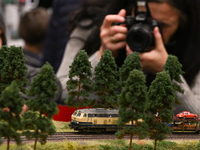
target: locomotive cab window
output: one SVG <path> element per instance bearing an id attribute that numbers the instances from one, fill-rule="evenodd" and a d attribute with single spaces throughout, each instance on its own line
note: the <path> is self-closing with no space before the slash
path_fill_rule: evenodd
<path id="1" fill-rule="evenodd" d="M 72 114 L 76 116 L 77 115 L 77 111 L 76 111 Z"/>
<path id="2" fill-rule="evenodd" d="M 87 117 L 87 114 L 84 114 L 83 117 Z"/>
<path id="3" fill-rule="evenodd" d="M 77 115 L 77 116 L 81 116 L 81 115 L 80 111 Z"/>

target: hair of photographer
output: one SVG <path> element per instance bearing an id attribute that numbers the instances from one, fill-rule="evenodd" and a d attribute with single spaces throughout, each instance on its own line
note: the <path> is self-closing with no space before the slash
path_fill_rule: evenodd
<path id="1" fill-rule="evenodd" d="M 46 31 L 49 19 L 49 15 L 46 9 L 41 7 L 39 7 L 37 8 L 32 10 L 28 12 L 27 12 L 21 16 L 19 24 L 19 33 L 21 37 L 25 42 L 25 44 L 23 47 L 24 56 L 27 60 L 27 64 L 33 67 L 40 67 L 43 65 L 42 58 L 43 60 L 42 50 L 46 33 Z"/>

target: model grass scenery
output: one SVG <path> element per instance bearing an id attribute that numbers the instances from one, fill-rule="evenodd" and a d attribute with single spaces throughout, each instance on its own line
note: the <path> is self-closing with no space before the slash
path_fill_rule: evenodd
<path id="1" fill-rule="evenodd" d="M 70 67 L 69 78 L 66 84 L 69 94 L 66 104 L 69 106 L 77 108 L 81 107 L 104 108 L 109 109 L 114 108 L 119 110 L 119 116 L 118 125 L 122 129 L 116 133 L 116 137 L 121 138 L 126 134 L 130 134 L 130 142 L 129 149 L 131 149 L 132 143 L 132 135 L 137 134 L 141 140 L 142 139 L 148 136 L 155 141 L 154 149 L 156 149 L 157 141 L 161 141 L 166 138 L 165 135 L 173 132 L 167 125 L 162 123 L 161 120 L 167 123 L 171 122 L 173 114 L 172 112 L 174 103 L 180 103 L 175 94 L 175 91 L 183 92 L 177 82 L 181 83 L 180 75 L 183 73 L 181 69 L 182 65 L 180 64 L 175 56 L 169 55 L 168 59 L 164 67 L 163 71 L 157 74 L 156 78 L 152 83 L 148 91 L 146 84 L 145 75 L 142 71 L 142 67 L 140 61 L 139 53 L 135 52 L 127 57 L 122 67 L 118 69 L 111 52 L 112 51 L 106 50 L 102 56 L 98 64 L 94 70 L 94 76 L 92 76 L 92 68 L 85 51 L 81 50 Z M 1 76 L 0 87 L 1 91 L 0 104 L 0 137 L 8 138 L 7 149 L 9 149 L 9 144 L 10 138 L 14 138 L 17 144 L 21 144 L 20 135 L 26 135 L 27 139 L 35 138 L 35 144 L 34 149 L 36 149 L 38 139 L 42 144 L 45 144 L 48 136 L 56 132 L 52 122 L 52 116 L 56 114 L 58 110 L 55 102 L 49 102 L 49 98 L 54 98 L 57 91 L 57 88 L 55 82 L 55 78 L 52 67 L 48 63 L 44 65 L 39 73 L 31 84 L 31 88 L 27 91 L 23 88 L 26 83 L 27 85 L 26 73 L 27 69 L 21 48 L 13 46 L 9 47 L 3 46 L 0 51 L 0 61 L 5 65 L 0 65 L 0 72 Z M 30 98 L 26 103 L 31 110 L 26 112 L 22 117 L 19 112 L 25 103 L 23 99 L 16 94 L 20 91 L 28 94 Z M 18 99 L 14 99 L 10 96 L 13 91 Z M 91 93 L 97 98 L 90 97 Z M 4 129 L 8 127 L 9 133 Z M 19 66 L 12 67 L 14 64 Z M 157 114 L 156 120 L 154 114 Z M 130 124 L 130 126 L 126 126 L 126 124 Z M 172 80 L 177 81 L 172 83 Z M 14 123 L 11 121 L 17 121 Z"/>

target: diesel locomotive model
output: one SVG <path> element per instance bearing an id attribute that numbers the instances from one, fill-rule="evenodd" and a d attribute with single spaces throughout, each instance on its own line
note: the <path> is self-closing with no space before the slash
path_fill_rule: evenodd
<path id="1" fill-rule="evenodd" d="M 88 109 L 90 108 L 86 109 L 81 109 L 77 110 L 72 114 L 71 118 L 71 122 L 70 127 L 75 130 L 81 132 L 101 132 L 112 131 L 116 131 L 120 129 L 117 125 L 118 117 L 119 119 L 118 109 L 112 109 L 96 108 Z M 129 122 L 126 126 L 131 125 Z"/>

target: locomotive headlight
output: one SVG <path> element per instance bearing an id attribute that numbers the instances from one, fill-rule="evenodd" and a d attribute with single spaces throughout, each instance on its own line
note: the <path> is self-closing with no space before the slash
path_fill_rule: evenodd
<path id="1" fill-rule="evenodd" d="M 76 123 L 79 124 L 79 122 Z"/>

